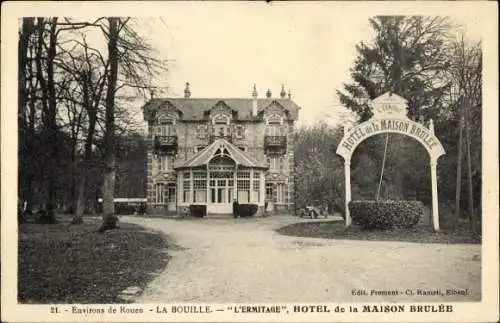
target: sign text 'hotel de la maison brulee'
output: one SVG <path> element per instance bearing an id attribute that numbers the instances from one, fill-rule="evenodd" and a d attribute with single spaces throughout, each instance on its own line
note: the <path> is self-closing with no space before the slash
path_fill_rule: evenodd
<path id="1" fill-rule="evenodd" d="M 346 125 L 344 129 L 344 136 L 337 148 L 337 154 L 344 158 L 345 174 L 345 181 L 346 225 L 350 225 L 351 219 L 349 213 L 348 204 L 351 199 L 350 170 L 350 161 L 353 153 L 358 145 L 363 141 L 371 136 L 383 133 L 397 133 L 411 137 L 420 142 L 428 152 L 430 157 L 432 194 L 432 209 L 433 225 L 435 230 L 439 231 L 439 221 L 436 166 L 437 167 L 437 159 L 445 153 L 442 145 L 434 133 L 434 126 L 431 119 L 428 128 L 424 125 L 411 120 L 407 116 L 407 100 L 391 92 L 388 92 L 371 101 L 373 112 L 372 118 L 349 129 Z"/>

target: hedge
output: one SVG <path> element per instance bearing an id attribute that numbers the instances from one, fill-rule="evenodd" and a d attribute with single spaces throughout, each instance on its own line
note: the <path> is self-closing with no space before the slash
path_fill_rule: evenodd
<path id="1" fill-rule="evenodd" d="M 207 215 L 207 206 L 205 205 L 201 205 L 191 204 L 189 207 L 190 213 L 192 216 L 197 217 L 203 217 Z"/>
<path id="2" fill-rule="evenodd" d="M 353 223 L 360 225 L 362 229 L 366 230 L 381 229 L 381 230 L 403 228 L 410 228 L 415 226 L 420 220 L 423 215 L 423 204 L 419 201 L 394 201 L 390 200 L 386 201 L 374 201 L 366 200 L 364 201 L 351 201 L 349 204 L 349 208 Z"/>
<path id="3" fill-rule="evenodd" d="M 120 215 L 133 215 L 136 210 L 137 206 L 124 203 L 115 203 L 115 214 Z"/>
<path id="4" fill-rule="evenodd" d="M 258 210 L 258 205 L 254 204 L 239 204 L 238 207 L 238 215 L 242 217 L 250 217 L 256 214 Z"/>

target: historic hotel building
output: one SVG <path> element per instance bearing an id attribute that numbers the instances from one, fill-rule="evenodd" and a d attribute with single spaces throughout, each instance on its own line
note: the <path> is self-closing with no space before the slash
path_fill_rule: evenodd
<path id="1" fill-rule="evenodd" d="M 259 98 L 254 84 L 252 98 L 192 98 L 188 83 L 186 83 L 184 98 L 153 98 L 143 107 L 144 117 L 148 124 L 147 181 L 147 198 L 148 212 L 160 214 L 168 212 L 173 212 L 191 204 L 206 204 L 208 214 L 221 213 L 232 213 L 232 199 L 237 199 L 239 203 L 249 203 L 258 204 L 261 208 L 267 200 L 269 207 L 279 210 L 293 209 L 294 183 L 294 123 L 297 119 L 299 108 L 291 99 L 290 92 L 286 95 L 283 86 L 279 98 L 273 98 L 269 89 L 266 94 L 266 98 Z"/>

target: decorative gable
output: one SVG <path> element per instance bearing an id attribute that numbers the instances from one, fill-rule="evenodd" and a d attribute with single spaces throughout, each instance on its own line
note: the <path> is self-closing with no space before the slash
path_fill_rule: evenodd
<path id="1" fill-rule="evenodd" d="M 226 118 L 227 120 L 231 120 L 232 118 L 233 110 L 223 101 L 219 101 L 210 109 L 209 114 L 209 118 L 213 120 L 215 118 Z"/>
<path id="2" fill-rule="evenodd" d="M 156 113 L 155 118 L 158 120 L 164 118 L 162 119 L 169 118 L 180 119 L 182 112 L 181 110 L 180 110 L 170 102 L 169 101 L 165 101 L 158 107 L 158 111 Z"/>
<path id="3" fill-rule="evenodd" d="M 280 118 L 281 118 L 280 124 L 281 122 L 282 124 L 283 119 L 288 119 L 288 110 L 285 109 L 281 104 L 276 101 L 272 101 L 271 103 L 264 107 L 262 111 L 264 115 L 264 119 L 266 119 L 267 124 L 267 120 L 271 117 L 275 119 Z"/>
<path id="4" fill-rule="evenodd" d="M 166 110 L 168 111 L 162 110 L 161 110 L 157 113 L 156 118 L 157 123 L 158 123 L 163 120 L 172 120 L 175 125 L 175 121 L 179 118 L 178 112 L 177 114 L 176 111 L 172 110 Z"/>

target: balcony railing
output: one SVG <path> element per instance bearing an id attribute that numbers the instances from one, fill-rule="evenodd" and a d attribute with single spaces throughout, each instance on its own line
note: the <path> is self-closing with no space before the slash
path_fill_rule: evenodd
<path id="1" fill-rule="evenodd" d="M 157 135 L 155 136 L 154 145 L 154 149 L 158 152 L 175 152 L 177 151 L 178 143 L 177 136 L 173 135 L 167 136 Z"/>
<path id="2" fill-rule="evenodd" d="M 264 141 L 264 145 L 266 149 L 271 149 L 286 148 L 287 143 L 286 136 L 265 136 Z"/>

